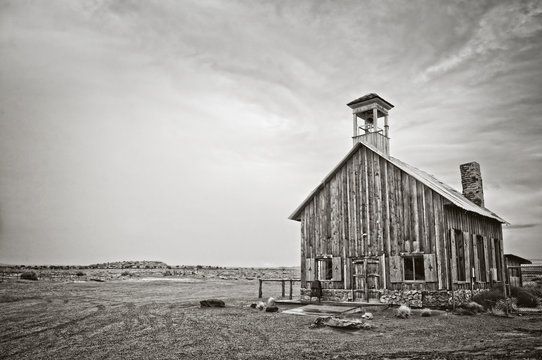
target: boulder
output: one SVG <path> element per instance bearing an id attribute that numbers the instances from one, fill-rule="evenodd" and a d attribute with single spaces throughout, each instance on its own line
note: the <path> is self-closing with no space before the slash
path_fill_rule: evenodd
<path id="1" fill-rule="evenodd" d="M 278 312 L 279 308 L 275 305 L 271 306 L 267 306 L 265 310 L 267 312 Z"/>
<path id="2" fill-rule="evenodd" d="M 315 328 L 322 327 L 326 326 L 334 328 L 349 329 L 355 330 L 360 329 L 370 329 L 374 326 L 357 319 L 342 319 L 328 316 L 326 317 L 318 317 L 313 324 L 310 325 L 310 328 Z"/>
<path id="3" fill-rule="evenodd" d="M 200 301 L 201 308 L 202 307 L 225 307 L 225 305 L 224 301 L 217 299 L 206 299 L 208 300 L 204 300 Z"/>

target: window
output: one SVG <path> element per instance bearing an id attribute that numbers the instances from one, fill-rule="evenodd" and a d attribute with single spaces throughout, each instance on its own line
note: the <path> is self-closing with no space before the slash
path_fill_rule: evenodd
<path id="1" fill-rule="evenodd" d="M 316 259 L 317 277 L 318 280 L 332 280 L 333 276 L 332 258 L 324 258 L 322 259 Z"/>
<path id="2" fill-rule="evenodd" d="M 483 282 L 487 282 L 487 273 L 485 259 L 485 255 L 483 241 L 483 237 L 479 235 L 476 235 L 477 257 L 478 255 L 479 270 L 480 276 L 479 281 Z"/>
<path id="3" fill-rule="evenodd" d="M 456 257 L 457 281 L 466 281 L 465 264 L 465 252 L 463 234 L 461 230 L 454 230 Z"/>
<path id="4" fill-rule="evenodd" d="M 404 281 L 425 281 L 424 262 L 423 257 L 404 257 Z"/>

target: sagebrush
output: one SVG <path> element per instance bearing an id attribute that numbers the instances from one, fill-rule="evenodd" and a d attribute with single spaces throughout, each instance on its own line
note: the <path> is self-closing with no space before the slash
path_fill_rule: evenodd
<path id="1" fill-rule="evenodd" d="M 38 279 L 38 277 L 36 273 L 34 272 L 25 272 L 20 275 L 20 278 L 26 280 L 30 280 L 37 281 Z"/>

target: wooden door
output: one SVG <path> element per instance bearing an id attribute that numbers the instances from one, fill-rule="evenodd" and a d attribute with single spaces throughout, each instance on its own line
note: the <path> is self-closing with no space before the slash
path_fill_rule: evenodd
<path id="1" fill-rule="evenodd" d="M 352 287 L 353 293 L 353 300 L 363 301 L 366 297 L 365 293 L 366 287 L 366 277 L 365 264 L 364 260 L 359 260 L 352 263 L 353 275 Z"/>
<path id="2" fill-rule="evenodd" d="M 378 290 L 381 289 L 380 268 L 380 259 L 376 258 L 364 258 L 366 259 L 358 260 L 352 263 L 353 271 L 353 279 L 352 283 L 353 287 L 353 296 L 355 300 L 367 302 L 378 301 L 379 297 L 379 293 Z"/>
<path id="3" fill-rule="evenodd" d="M 381 289 L 380 268 L 380 259 L 376 258 L 369 258 L 365 260 L 366 262 L 366 276 L 367 298 L 367 302 L 378 302 L 379 298 L 379 290 Z"/>

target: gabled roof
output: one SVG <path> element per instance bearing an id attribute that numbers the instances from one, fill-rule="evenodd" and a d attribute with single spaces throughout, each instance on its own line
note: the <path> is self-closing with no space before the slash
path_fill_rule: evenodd
<path id="1" fill-rule="evenodd" d="M 347 106 L 350 106 L 355 104 L 373 99 L 379 99 L 392 108 L 395 106 L 393 105 L 381 97 L 377 94 L 373 93 L 370 93 L 354 100 L 348 103 Z"/>
<path id="2" fill-rule="evenodd" d="M 433 176 L 425 172 L 381 152 L 370 144 L 362 143 L 357 143 L 339 163 L 324 179 L 309 195 L 302 203 L 288 218 L 292 220 L 299 220 L 303 209 L 312 199 L 316 194 L 331 178 L 354 154 L 362 145 L 385 159 L 389 162 L 442 196 L 458 207 L 470 212 L 494 219 L 502 223 L 508 224 L 507 222 L 488 209 L 477 205 L 472 202 L 460 193 L 448 185 L 440 181 Z"/>

